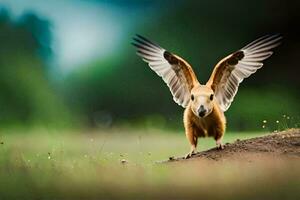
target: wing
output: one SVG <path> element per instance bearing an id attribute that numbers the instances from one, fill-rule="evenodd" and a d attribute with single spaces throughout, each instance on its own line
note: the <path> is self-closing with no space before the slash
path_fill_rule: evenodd
<path id="1" fill-rule="evenodd" d="M 275 35 L 268 35 L 260 38 L 252 42 L 243 48 L 236 52 L 228 56 L 223 59 L 216 65 L 210 78 L 206 85 L 210 86 L 214 90 L 216 99 L 218 102 L 222 110 L 225 111 L 229 108 L 238 90 L 238 86 L 243 80 L 243 79 L 248 77 L 262 67 L 263 65 L 262 61 L 266 59 L 271 56 L 273 52 L 270 50 L 279 45 L 282 38 L 282 36 L 278 34 Z"/>
<path id="2" fill-rule="evenodd" d="M 137 49 L 137 54 L 142 57 L 143 60 L 148 63 L 151 69 L 159 75 L 164 81 L 168 86 L 173 96 L 173 100 L 178 104 L 185 108 L 188 105 L 190 100 L 191 90 L 198 82 L 198 81 L 190 65 L 184 60 L 178 56 L 167 51 L 158 45 L 139 35 L 133 38 L 134 42 L 132 43 Z"/>

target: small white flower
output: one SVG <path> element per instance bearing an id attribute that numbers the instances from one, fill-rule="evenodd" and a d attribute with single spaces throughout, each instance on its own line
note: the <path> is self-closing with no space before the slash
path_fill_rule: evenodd
<path id="1" fill-rule="evenodd" d="M 263 125 L 262 127 L 264 130 L 265 126 L 265 125 Z"/>
<path id="2" fill-rule="evenodd" d="M 279 120 L 276 120 L 277 125 L 279 122 Z"/>
<path id="3" fill-rule="evenodd" d="M 263 123 L 267 123 L 267 120 L 263 120 Z"/>

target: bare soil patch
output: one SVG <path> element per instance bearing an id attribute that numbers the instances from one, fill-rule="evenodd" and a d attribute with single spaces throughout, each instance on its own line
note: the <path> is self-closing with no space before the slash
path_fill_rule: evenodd
<path id="1" fill-rule="evenodd" d="M 268 135 L 260 137 L 243 140 L 238 139 L 233 143 L 229 143 L 225 144 L 225 149 L 221 150 L 214 148 L 194 154 L 190 159 L 184 159 L 184 157 L 177 157 L 179 158 L 170 157 L 168 161 L 162 161 L 165 162 L 179 162 L 192 161 L 210 160 L 214 161 L 235 160 L 241 161 L 243 160 L 248 161 L 252 161 L 261 158 L 266 157 L 283 158 L 287 158 L 300 159 L 300 129 L 291 129 L 276 133 L 272 133 Z"/>

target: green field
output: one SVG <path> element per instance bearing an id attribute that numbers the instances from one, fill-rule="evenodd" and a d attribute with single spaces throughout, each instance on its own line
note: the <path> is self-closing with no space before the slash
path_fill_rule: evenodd
<path id="1" fill-rule="evenodd" d="M 299 162 L 289 161 L 264 161 L 255 163 L 239 162 L 211 162 L 203 163 L 171 164 L 167 165 L 155 164 L 155 161 L 166 159 L 170 156 L 179 156 L 184 154 L 190 149 L 183 133 L 177 133 L 155 130 L 134 130 L 114 129 L 105 131 L 97 130 L 74 133 L 66 131 L 65 132 L 40 130 L 28 131 L 1 131 L 0 138 L 0 199 L 114 199 L 118 198 L 129 199 L 166 199 L 170 198 L 181 199 L 202 197 L 220 199 L 226 198 L 245 199 L 252 199 L 256 197 L 274 198 L 289 197 L 294 198 L 299 196 Z M 225 142 L 230 142 L 235 140 L 263 135 L 263 133 L 228 133 L 225 137 Z M 214 146 L 214 141 L 209 138 L 200 140 L 200 151 Z"/>

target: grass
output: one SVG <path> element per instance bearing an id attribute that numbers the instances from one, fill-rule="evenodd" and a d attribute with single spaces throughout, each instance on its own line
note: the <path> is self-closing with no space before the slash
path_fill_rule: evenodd
<path id="1" fill-rule="evenodd" d="M 227 198 L 235 198 L 252 199 L 258 195 L 262 197 L 272 197 L 276 198 L 282 195 L 286 197 L 299 197 L 299 192 L 295 192 L 299 186 L 299 171 L 300 163 L 296 161 L 272 161 L 253 163 L 242 162 L 206 163 L 191 163 L 184 165 L 162 165 L 154 164 L 155 161 L 166 159 L 170 156 L 183 155 L 190 149 L 183 133 L 174 134 L 167 131 L 155 130 L 134 130 L 114 129 L 105 131 L 98 130 L 76 133 L 67 131 L 63 133 L 43 130 L 6 132 L 2 131 L 0 135 L 0 199 L 112 199 L 120 198 L 136 199 L 149 198 L 153 199 L 177 198 L 181 199 L 201 197 L 218 199 Z M 235 140 L 258 136 L 263 133 L 228 133 L 225 137 L 225 142 L 231 142 Z M 199 140 L 200 150 L 207 149 L 215 145 L 212 138 Z"/>

